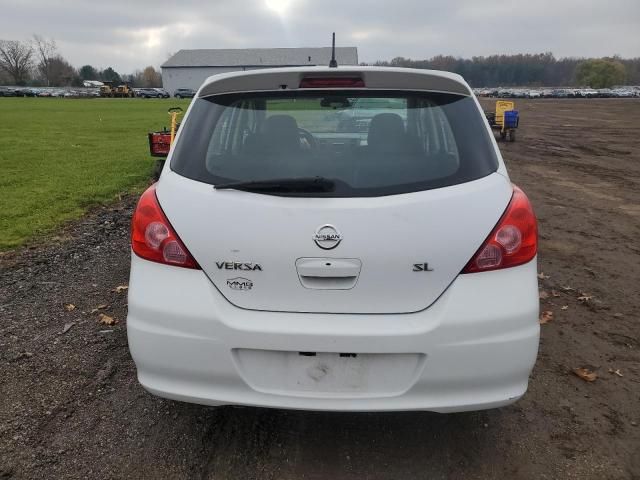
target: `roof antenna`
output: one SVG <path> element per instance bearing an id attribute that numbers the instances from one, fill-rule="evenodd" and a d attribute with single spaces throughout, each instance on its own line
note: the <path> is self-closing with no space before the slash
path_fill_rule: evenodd
<path id="1" fill-rule="evenodd" d="M 332 45 L 332 57 L 330 61 L 329 66 L 331 68 L 337 68 L 338 64 L 335 55 L 335 32 L 333 32 Z"/>

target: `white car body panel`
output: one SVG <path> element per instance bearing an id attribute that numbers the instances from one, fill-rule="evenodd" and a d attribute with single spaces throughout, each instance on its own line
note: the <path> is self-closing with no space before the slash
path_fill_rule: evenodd
<path id="1" fill-rule="evenodd" d="M 425 309 L 436 300 L 461 271 L 496 224 L 509 202 L 512 192 L 511 184 L 497 173 L 475 181 L 440 189 L 381 197 L 349 198 L 297 198 L 273 196 L 232 190 L 214 190 L 212 186 L 187 179 L 172 172 L 162 176 L 157 188 L 158 200 L 166 215 L 199 264 L 224 296 L 238 307 L 258 310 L 336 313 L 406 313 Z M 363 268 L 357 279 L 357 288 L 319 290 L 302 286 L 296 268 L 296 261 L 301 258 L 344 259 L 360 259 Z M 328 250 L 319 249 L 312 239 L 315 229 L 325 224 L 333 224 L 344 238 L 336 248 Z M 221 265 L 229 262 L 256 263 L 262 266 L 262 271 L 228 270 Z M 236 278 L 247 278 L 254 284 L 250 291 L 230 289 L 226 282 Z M 432 272 L 413 272 L 412 265 L 427 262 Z"/>
<path id="2" fill-rule="evenodd" d="M 536 358 L 539 338 L 537 274 L 536 260 L 515 268 L 459 276 L 431 308 L 413 314 L 363 315 L 338 315 L 262 312 L 240 309 L 226 301 L 202 271 L 178 268 L 142 260 L 134 254 L 132 259 L 127 326 L 130 349 L 138 370 L 139 382 L 151 392 L 172 399 L 211 405 L 236 404 L 298 409 L 355 411 L 406 410 L 459 411 L 498 407 L 515 401 L 525 393 L 530 371 Z M 365 381 L 371 378 L 366 372 L 349 372 L 351 358 L 341 358 L 338 353 L 389 354 L 396 360 L 401 353 L 420 360 L 408 363 L 410 370 L 397 378 L 398 371 L 394 365 L 376 364 L 376 383 L 371 386 Z M 264 363 L 238 360 L 237 350 L 251 351 L 259 358 L 263 351 L 284 353 L 282 362 L 267 359 Z M 325 352 L 332 356 L 300 357 L 299 352 Z M 356 380 L 336 385 L 336 376 Z M 298 375 L 302 385 L 291 384 L 292 375 Z M 263 378 L 270 378 L 272 387 L 266 389 Z M 300 361 L 285 363 L 287 357 Z"/>

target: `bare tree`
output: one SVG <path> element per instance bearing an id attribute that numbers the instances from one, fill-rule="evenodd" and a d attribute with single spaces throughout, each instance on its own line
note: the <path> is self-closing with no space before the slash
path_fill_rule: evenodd
<path id="1" fill-rule="evenodd" d="M 35 53 L 38 58 L 38 71 L 46 83 L 47 86 L 50 86 L 52 78 L 52 61 L 57 55 L 57 47 L 54 39 L 49 40 L 39 35 L 35 34 L 33 36 L 33 42 Z"/>
<path id="2" fill-rule="evenodd" d="M 142 72 L 141 76 L 142 76 L 143 85 L 146 87 L 162 87 L 162 78 L 160 73 L 152 66 L 147 66 Z"/>
<path id="3" fill-rule="evenodd" d="M 29 76 L 30 71 L 33 65 L 33 49 L 30 43 L 10 40 L 0 40 L 0 67 L 8 73 L 13 79 L 16 85 L 24 84 Z"/>
<path id="4" fill-rule="evenodd" d="M 67 86 L 72 85 L 75 79 L 78 75 L 73 66 L 65 59 L 61 55 L 57 55 L 50 58 L 49 63 L 50 70 L 49 73 L 52 86 Z"/>

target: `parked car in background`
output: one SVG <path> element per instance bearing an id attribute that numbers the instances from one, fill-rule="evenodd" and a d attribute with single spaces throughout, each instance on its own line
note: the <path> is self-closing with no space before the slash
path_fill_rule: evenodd
<path id="1" fill-rule="evenodd" d="M 162 94 L 155 89 L 153 88 L 139 88 L 141 89 L 137 89 L 136 96 L 143 98 L 161 98 Z"/>
<path id="2" fill-rule="evenodd" d="M 493 96 L 501 98 L 583 98 L 587 99 L 596 98 L 631 98 L 640 96 L 640 87 L 626 86 L 618 86 L 620 87 L 596 89 L 587 87 L 577 88 L 568 87 L 564 88 L 533 88 L 529 89 L 519 88 L 502 88 L 496 89 L 482 88 L 474 89 L 474 93 L 478 96 Z"/>
<path id="3" fill-rule="evenodd" d="M 160 96 L 164 98 L 170 98 L 170 94 L 165 90 L 162 88 L 155 88 L 153 89 L 160 93 Z"/>
<path id="4" fill-rule="evenodd" d="M 179 88 L 174 91 L 173 97 L 178 98 L 193 98 L 196 94 L 195 90 L 186 88 Z"/>
<path id="5" fill-rule="evenodd" d="M 631 98 L 635 96 L 635 92 L 629 89 L 623 88 L 617 88 L 619 89 L 614 89 L 612 92 L 615 97 L 620 98 Z"/>
<path id="6" fill-rule="evenodd" d="M 19 88 L 15 89 L 15 92 L 16 96 L 25 97 L 32 97 L 36 96 L 36 92 L 32 88 L 24 87 L 23 88 Z"/>
<path id="7" fill-rule="evenodd" d="M 16 96 L 16 92 L 15 89 L 10 88 L 6 87 L 0 87 L 0 97 L 12 97 Z"/>

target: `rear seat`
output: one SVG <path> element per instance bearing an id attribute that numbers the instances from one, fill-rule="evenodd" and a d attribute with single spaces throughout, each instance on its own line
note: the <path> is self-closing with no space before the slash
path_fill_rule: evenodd
<path id="1" fill-rule="evenodd" d="M 426 154 L 417 138 L 406 132 L 403 119 L 398 115 L 393 113 L 382 113 L 373 117 L 370 124 L 366 147 L 362 147 L 357 160 L 353 187 L 371 187 L 381 184 L 395 183 L 400 184 L 408 184 L 424 178 L 440 178 L 453 174 L 457 169 L 458 162 L 456 156 L 446 153 L 441 153 L 430 155 Z"/>

